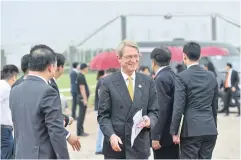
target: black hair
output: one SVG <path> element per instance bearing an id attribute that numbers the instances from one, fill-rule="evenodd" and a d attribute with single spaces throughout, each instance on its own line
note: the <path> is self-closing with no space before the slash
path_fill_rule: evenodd
<path id="1" fill-rule="evenodd" d="M 5 65 L 1 71 L 1 79 L 7 80 L 13 77 L 13 76 L 17 76 L 17 75 L 19 72 L 18 68 L 14 65 L 10 64 L 9 65 Z"/>
<path id="2" fill-rule="evenodd" d="M 26 73 L 29 67 L 29 62 L 30 54 L 28 54 L 24 55 L 21 59 L 21 70 L 25 73 Z"/>
<path id="3" fill-rule="evenodd" d="M 72 64 L 72 68 L 78 68 L 76 67 L 80 64 L 77 62 L 73 62 Z"/>
<path id="4" fill-rule="evenodd" d="M 232 64 L 230 63 L 225 64 L 230 67 L 231 68 L 232 68 Z"/>
<path id="5" fill-rule="evenodd" d="M 164 47 L 160 47 L 162 48 L 155 48 L 151 53 L 151 59 L 152 59 L 156 62 L 159 67 L 166 66 L 170 64 L 171 57 L 171 53 L 168 48 Z"/>
<path id="6" fill-rule="evenodd" d="M 176 65 L 177 73 L 179 73 L 185 70 L 184 66 L 182 64 L 178 64 Z"/>
<path id="7" fill-rule="evenodd" d="M 98 70 L 97 77 L 96 79 L 99 80 L 104 74 L 105 73 L 104 70 L 100 70 L 99 72 Z"/>
<path id="8" fill-rule="evenodd" d="M 150 70 L 148 66 L 140 66 L 139 71 L 143 71 L 142 72 L 146 70 L 147 68 L 149 72 Z"/>
<path id="9" fill-rule="evenodd" d="M 44 71 L 47 67 L 47 66 L 52 64 L 56 64 L 57 60 L 56 59 L 56 54 L 50 47 L 46 45 L 41 44 L 33 47 L 30 51 L 29 66 L 29 70 L 36 71 Z"/>
<path id="10" fill-rule="evenodd" d="M 210 61 L 209 63 L 205 64 L 204 64 L 208 69 L 210 71 L 214 73 L 215 77 L 217 77 L 217 76 L 214 66 Z"/>
<path id="11" fill-rule="evenodd" d="M 199 44 L 195 42 L 188 42 L 188 43 L 184 45 L 183 49 L 183 53 L 185 53 L 190 60 L 195 61 L 199 60 L 201 53 L 201 48 Z"/>
<path id="12" fill-rule="evenodd" d="M 112 68 L 108 68 L 110 69 L 106 70 L 106 73 L 113 73 L 118 71 L 120 69 Z"/>
<path id="13" fill-rule="evenodd" d="M 64 66 L 66 58 L 65 60 L 65 58 L 63 54 L 57 53 L 56 52 L 57 62 L 57 67 Z"/>

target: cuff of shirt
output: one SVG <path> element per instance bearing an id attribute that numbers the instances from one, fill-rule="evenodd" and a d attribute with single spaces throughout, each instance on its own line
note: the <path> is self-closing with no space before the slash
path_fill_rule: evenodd
<path id="1" fill-rule="evenodd" d="M 67 140 L 70 136 L 70 131 L 66 137 Z"/>

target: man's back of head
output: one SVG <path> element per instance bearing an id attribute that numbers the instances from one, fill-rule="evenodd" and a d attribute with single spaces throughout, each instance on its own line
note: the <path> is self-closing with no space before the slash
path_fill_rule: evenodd
<path id="1" fill-rule="evenodd" d="M 55 79 L 58 79 L 64 72 L 64 68 L 65 60 L 66 60 L 63 54 L 57 53 L 56 52 L 57 62 L 57 67 L 55 75 Z"/>
<path id="2" fill-rule="evenodd" d="M 185 60 L 189 59 L 191 61 L 195 62 L 199 60 L 201 55 L 201 48 L 199 44 L 195 42 L 188 42 L 190 43 L 185 44 L 183 48 L 183 53 L 187 56 L 184 56 L 184 63 L 185 61 Z"/>
<path id="3" fill-rule="evenodd" d="M 5 65 L 1 71 L 1 80 L 6 80 L 9 84 L 11 86 L 14 84 L 17 79 L 17 76 L 19 72 L 18 68 L 14 65 L 10 65 L 12 64 L 9 65 Z"/>
<path id="4" fill-rule="evenodd" d="M 24 73 L 25 75 L 27 73 L 29 66 L 29 62 L 30 54 L 28 54 L 24 55 L 21 59 L 21 69 Z"/>
<path id="5" fill-rule="evenodd" d="M 40 44 L 35 46 L 30 50 L 29 65 L 29 74 L 36 75 L 38 75 L 48 80 L 54 77 L 56 70 L 57 63 L 56 54 L 49 46 Z"/>

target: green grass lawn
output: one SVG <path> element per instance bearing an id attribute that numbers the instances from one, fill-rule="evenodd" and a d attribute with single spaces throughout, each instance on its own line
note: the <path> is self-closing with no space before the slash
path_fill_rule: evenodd
<path id="1" fill-rule="evenodd" d="M 90 96 L 88 104 L 89 107 L 92 107 L 94 103 L 95 89 L 97 81 L 96 80 L 96 73 L 90 73 L 86 74 L 86 80 L 88 84 L 90 91 Z M 70 78 L 68 73 L 66 73 L 62 75 L 57 81 L 57 82 L 59 89 L 65 89 L 70 88 Z M 62 92 L 63 95 L 68 97 L 72 95 L 71 94 L 70 92 Z M 69 107 L 71 106 L 71 102 L 69 102 Z"/>

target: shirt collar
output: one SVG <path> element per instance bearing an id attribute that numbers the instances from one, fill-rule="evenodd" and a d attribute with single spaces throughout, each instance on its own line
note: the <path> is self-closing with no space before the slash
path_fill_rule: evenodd
<path id="1" fill-rule="evenodd" d="M 198 65 L 200 64 L 198 63 L 194 63 L 192 64 L 187 66 L 187 69 L 191 67 L 191 66 Z"/>
<path id="2" fill-rule="evenodd" d="M 54 76 L 53 78 L 52 78 L 55 83 L 56 83 L 56 80 Z M 47 82 L 51 83 L 51 79 Z"/>
<path id="3" fill-rule="evenodd" d="M 40 78 L 46 82 L 47 85 L 48 83 L 48 81 L 41 76 L 37 75 L 29 74 L 29 76 L 34 76 Z"/>
<path id="4" fill-rule="evenodd" d="M 75 68 L 73 68 L 73 72 L 74 71 L 77 73 L 79 73 L 79 70 Z"/>
<path id="5" fill-rule="evenodd" d="M 127 80 L 129 76 L 121 70 L 121 73 L 125 81 Z M 135 70 L 131 76 L 131 77 L 134 81 L 136 76 L 135 72 Z"/>
<path id="6" fill-rule="evenodd" d="M 232 73 L 232 67 L 229 71 L 229 73 Z"/>
<path id="7" fill-rule="evenodd" d="M 163 66 L 159 68 L 156 73 L 155 76 L 163 69 L 168 66 Z"/>

